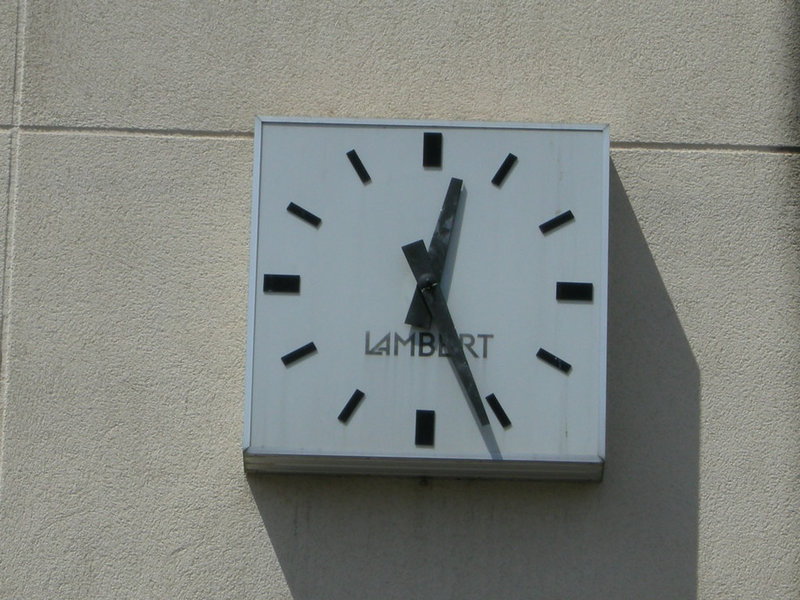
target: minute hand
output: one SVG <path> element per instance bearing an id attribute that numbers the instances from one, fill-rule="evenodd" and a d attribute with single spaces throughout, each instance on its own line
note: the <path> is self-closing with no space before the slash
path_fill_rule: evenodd
<path id="1" fill-rule="evenodd" d="M 488 425 L 489 421 L 474 379 L 462 347 L 461 341 L 454 324 L 446 301 L 442 293 L 438 278 L 434 273 L 430 258 L 423 241 L 419 240 L 401 247 L 415 277 L 418 287 L 436 325 L 448 352 L 451 363 L 472 407 L 481 425 Z"/>

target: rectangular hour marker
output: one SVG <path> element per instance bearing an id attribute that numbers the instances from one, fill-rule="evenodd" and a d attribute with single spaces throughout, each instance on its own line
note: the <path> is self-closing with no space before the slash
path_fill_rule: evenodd
<path id="1" fill-rule="evenodd" d="M 365 395 L 361 390 L 356 389 L 338 416 L 338 420 L 346 424 L 357 407 Z"/>
<path id="2" fill-rule="evenodd" d="M 431 410 L 416 410 L 416 417 L 415 445 L 432 447 L 434 445 L 435 419 L 435 412 Z"/>
<path id="3" fill-rule="evenodd" d="M 574 216 L 570 209 L 539 225 L 541 232 L 545 234 L 562 225 L 573 220 Z"/>
<path id="4" fill-rule="evenodd" d="M 489 406 L 492 410 L 500 423 L 505 428 L 511 427 L 511 422 L 498 400 L 494 393 L 485 397 Z"/>
<path id="5" fill-rule="evenodd" d="M 517 158 L 513 153 L 509 153 L 495 174 L 491 181 L 495 186 L 500 187 L 517 160 Z"/>
<path id="6" fill-rule="evenodd" d="M 292 214 L 305 221 L 314 227 L 318 227 L 321 223 L 321 219 L 317 216 L 303 208 L 292 202 L 287 207 L 287 211 Z"/>
<path id="7" fill-rule="evenodd" d="M 347 156 L 362 182 L 362 183 L 366 184 L 370 182 L 371 178 L 356 151 L 354 149 L 347 152 Z"/>
<path id="8" fill-rule="evenodd" d="M 263 289 L 264 293 L 289 293 L 296 294 L 300 292 L 300 275 L 264 274 Z"/>
<path id="9" fill-rule="evenodd" d="M 281 357 L 281 359 L 285 366 L 289 366 L 293 363 L 317 351 L 316 345 L 312 342 L 311 342 Z"/>
<path id="10" fill-rule="evenodd" d="M 556 299 L 562 301 L 584 301 L 591 302 L 593 299 L 593 284 L 580 282 L 556 282 Z"/>
<path id="11" fill-rule="evenodd" d="M 571 365 L 568 363 L 542 348 L 540 348 L 537 352 L 536 356 L 540 359 L 567 374 L 571 369 Z"/>
<path id="12" fill-rule="evenodd" d="M 423 167 L 442 167 L 442 162 L 443 134 L 434 132 L 424 132 L 423 155 Z"/>

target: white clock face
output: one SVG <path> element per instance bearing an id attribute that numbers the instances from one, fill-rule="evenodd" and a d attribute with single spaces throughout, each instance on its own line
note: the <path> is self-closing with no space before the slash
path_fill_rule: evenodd
<path id="1" fill-rule="evenodd" d="M 262 120 L 257 125 L 248 352 L 245 463 L 252 469 L 438 474 L 599 477 L 604 452 L 608 199 L 608 132 L 606 128 L 450 123 Z M 421 240 L 430 248 L 448 192 L 456 211 L 441 263 L 430 273 L 454 329 L 449 329 L 427 294 L 414 300 L 417 281 L 402 247 Z M 411 304 L 431 321 L 418 327 L 405 323 Z M 447 340 L 447 331 L 459 336 L 464 360 Z"/>

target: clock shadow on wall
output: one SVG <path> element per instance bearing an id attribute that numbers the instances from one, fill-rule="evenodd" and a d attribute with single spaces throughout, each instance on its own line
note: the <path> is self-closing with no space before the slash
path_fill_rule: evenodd
<path id="1" fill-rule="evenodd" d="M 606 463 L 603 482 L 593 483 L 252 474 L 247 479 L 293 598 L 543 598 L 566 597 L 603 598 L 624 597 L 695 598 L 697 591 L 699 412 L 700 377 L 698 367 L 612 159 L 610 179 L 610 227 Z"/>

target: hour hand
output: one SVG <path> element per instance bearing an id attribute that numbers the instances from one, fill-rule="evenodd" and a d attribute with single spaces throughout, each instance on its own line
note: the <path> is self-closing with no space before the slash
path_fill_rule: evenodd
<path id="1" fill-rule="evenodd" d="M 450 243 L 451 235 L 454 225 L 463 183 L 461 179 L 451 178 L 445 198 L 439 215 L 434 233 L 431 240 L 429 255 L 432 267 L 432 272 L 438 279 L 442 278 L 444 268 Z M 415 292 L 405 320 L 406 324 L 425 329 L 430 327 L 431 315 L 418 288 Z"/>
<path id="2" fill-rule="evenodd" d="M 417 282 L 417 288 L 420 292 L 446 347 L 451 363 L 472 407 L 481 425 L 488 425 L 489 421 L 474 379 L 462 347 L 461 341 L 454 324 L 448 307 L 439 284 L 439 279 L 434 272 L 434 267 L 428 252 L 423 241 L 418 241 L 401 247 Z"/>

